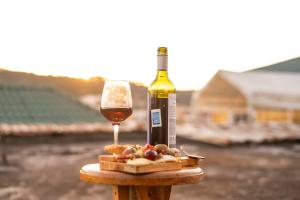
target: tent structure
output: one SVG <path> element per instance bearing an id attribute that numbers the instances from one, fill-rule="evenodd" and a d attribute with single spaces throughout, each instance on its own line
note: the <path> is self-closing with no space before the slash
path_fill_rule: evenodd
<path id="1" fill-rule="evenodd" d="M 195 93 L 192 99 L 192 106 L 203 118 L 210 118 L 213 122 L 223 124 L 230 124 L 234 123 L 255 121 L 258 122 L 281 122 L 300 123 L 300 73 L 298 73 L 254 71 L 239 73 L 220 70 L 215 75 L 201 91 Z"/>

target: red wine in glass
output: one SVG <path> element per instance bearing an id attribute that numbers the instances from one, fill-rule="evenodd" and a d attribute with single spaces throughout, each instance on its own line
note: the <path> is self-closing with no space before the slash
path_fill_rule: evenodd
<path id="1" fill-rule="evenodd" d="M 119 81 L 109 80 L 105 82 L 101 100 L 100 112 L 110 121 L 112 122 L 114 131 L 114 144 L 118 144 L 118 137 L 119 127 L 120 123 L 128 118 L 132 113 L 132 101 L 130 87 L 129 82 L 125 81 Z"/>
<path id="2" fill-rule="evenodd" d="M 114 124 L 121 124 L 119 123 L 127 119 L 132 113 L 132 108 L 100 108 L 100 110 L 103 116 L 104 116 L 110 121 Z"/>

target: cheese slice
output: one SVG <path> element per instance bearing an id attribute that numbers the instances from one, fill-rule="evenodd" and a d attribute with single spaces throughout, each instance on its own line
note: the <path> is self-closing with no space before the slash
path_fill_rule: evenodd
<path id="1" fill-rule="evenodd" d="M 138 158 L 130 160 L 130 158 L 127 162 L 128 165 L 132 165 L 137 166 L 153 164 L 159 163 L 172 162 L 176 162 L 177 160 L 174 156 L 168 155 L 162 155 L 162 157 L 160 159 L 153 161 L 143 158 Z"/>
<path id="2" fill-rule="evenodd" d="M 174 156 L 168 155 L 162 155 L 162 158 L 159 159 L 154 162 L 160 163 L 165 162 L 176 162 L 177 160 Z"/>
<path id="3" fill-rule="evenodd" d="M 140 166 L 141 165 L 146 165 L 155 163 L 155 161 L 153 161 L 143 158 L 138 158 L 131 160 L 129 159 L 127 162 L 128 165 Z"/>

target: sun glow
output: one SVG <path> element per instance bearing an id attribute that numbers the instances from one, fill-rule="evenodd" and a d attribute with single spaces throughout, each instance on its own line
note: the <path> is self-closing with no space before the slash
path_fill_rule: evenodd
<path id="1" fill-rule="evenodd" d="M 45 2 L 30 0 L 16 3 L 11 1 L 1 1 L 0 6 L 0 66 L 5 69 L 29 72 L 44 75 L 60 75 L 87 79 L 91 77 L 99 76 L 111 79 L 121 79 L 139 82 L 148 85 L 154 79 L 156 71 L 156 50 L 158 46 L 167 46 L 169 50 L 169 75 L 177 89 L 200 89 L 218 69 L 241 71 L 274 63 L 299 56 L 300 48 L 300 27 L 295 25 L 299 23 L 300 15 L 296 8 L 300 6 L 297 1 L 240 1 L 236 0 L 224 1 L 192 1 L 184 2 L 175 0 L 143 2 L 135 0 L 123 1 L 57 1 Z"/>

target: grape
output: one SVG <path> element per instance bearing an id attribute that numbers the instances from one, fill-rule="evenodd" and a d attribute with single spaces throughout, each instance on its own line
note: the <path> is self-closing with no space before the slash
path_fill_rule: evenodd
<path id="1" fill-rule="evenodd" d="M 157 153 L 156 151 L 152 150 L 147 150 L 146 152 L 145 150 L 144 157 L 150 160 L 155 160 L 156 159 L 158 154 Z"/>

